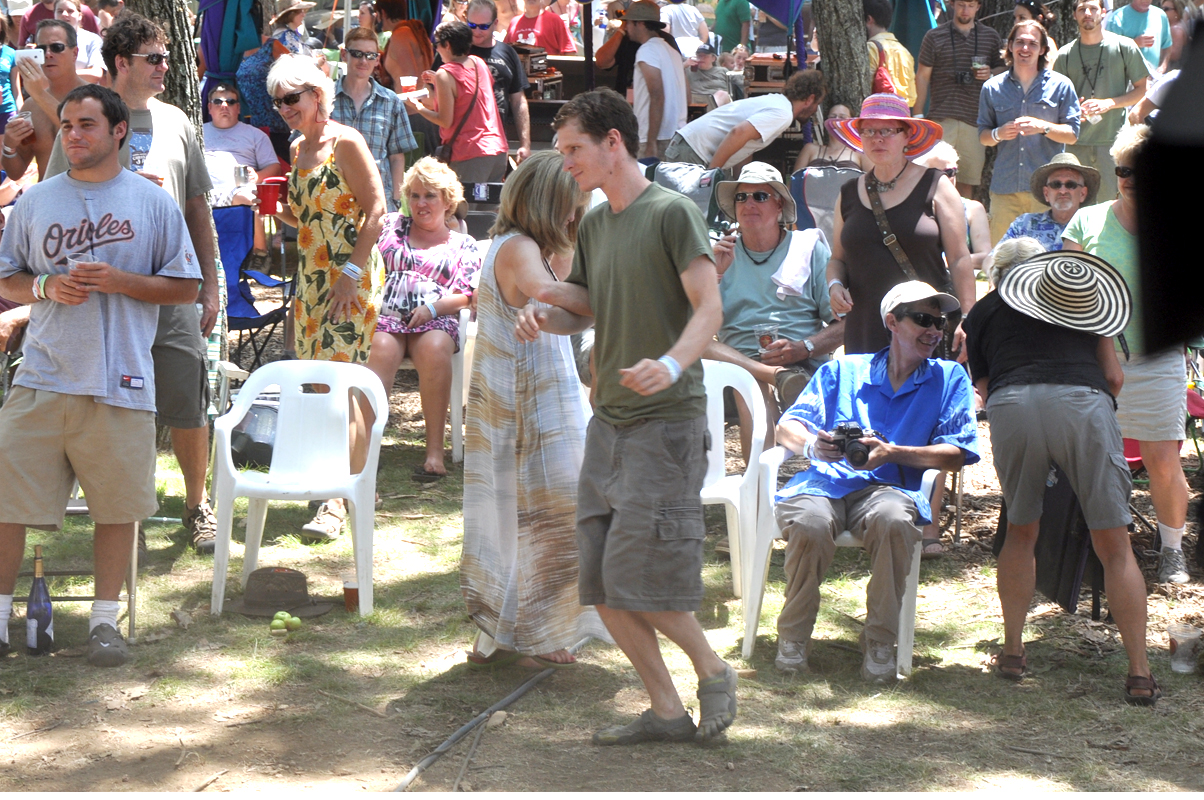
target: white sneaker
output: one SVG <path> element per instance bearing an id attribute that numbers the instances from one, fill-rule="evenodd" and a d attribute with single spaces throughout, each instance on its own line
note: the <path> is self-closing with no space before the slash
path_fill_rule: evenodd
<path id="1" fill-rule="evenodd" d="M 1158 583 L 1184 584 L 1190 582 L 1190 576 L 1187 571 L 1185 557 L 1182 550 L 1163 547 L 1160 554 L 1160 561 L 1158 573 Z"/>
<path id="2" fill-rule="evenodd" d="M 778 653 L 774 663 L 777 670 L 784 673 L 791 674 L 808 671 L 807 652 L 807 642 L 797 642 L 779 638 L 778 647 Z"/>
<path id="3" fill-rule="evenodd" d="M 897 669 L 895 655 L 895 647 L 893 643 L 882 643 L 867 639 L 863 664 L 861 671 L 862 678 L 868 681 L 880 683 L 894 681 L 897 676 Z"/>

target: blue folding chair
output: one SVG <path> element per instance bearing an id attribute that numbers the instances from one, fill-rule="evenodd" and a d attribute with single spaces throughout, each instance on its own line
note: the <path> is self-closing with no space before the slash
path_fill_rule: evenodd
<path id="1" fill-rule="evenodd" d="M 229 331 L 238 331 L 238 343 L 231 353 L 231 360 L 240 366 L 252 371 L 260 366 L 267 345 L 279 324 L 286 319 L 295 288 L 294 279 L 281 280 L 247 268 L 254 244 L 254 211 L 248 206 L 213 208 L 213 215 L 227 287 L 227 315 Z M 251 280 L 267 288 L 282 287 L 282 297 L 280 305 L 262 313 L 256 308 L 250 284 Z M 249 345 L 252 356 L 250 365 L 243 365 L 242 356 Z"/>

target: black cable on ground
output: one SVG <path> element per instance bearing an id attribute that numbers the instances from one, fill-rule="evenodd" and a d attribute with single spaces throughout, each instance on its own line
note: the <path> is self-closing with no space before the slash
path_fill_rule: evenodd
<path id="1" fill-rule="evenodd" d="M 559 670 L 549 667 L 526 681 L 515 690 L 474 718 L 455 732 L 446 740 L 417 764 L 394 790 L 396 792 L 406 791 L 418 776 L 474 729 L 486 721 L 496 711 L 504 709 L 519 699 L 540 682 Z M 575 655 L 588 643 L 591 637 L 587 637 L 568 650 Z"/>

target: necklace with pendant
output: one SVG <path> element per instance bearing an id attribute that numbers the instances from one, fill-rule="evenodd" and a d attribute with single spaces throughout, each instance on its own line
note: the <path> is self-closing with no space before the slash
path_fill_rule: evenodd
<path id="1" fill-rule="evenodd" d="M 898 180 L 907 168 L 907 162 L 894 178 L 888 182 L 881 181 L 876 178 L 876 173 L 872 170 L 866 175 L 867 188 L 873 187 L 879 194 L 888 192 L 894 189 Z"/>

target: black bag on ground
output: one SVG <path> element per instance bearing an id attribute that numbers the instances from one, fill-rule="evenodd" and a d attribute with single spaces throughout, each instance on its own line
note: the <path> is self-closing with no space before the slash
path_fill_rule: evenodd
<path id="1" fill-rule="evenodd" d="M 1036 590 L 1070 614 L 1077 612 L 1081 589 L 1085 583 L 1092 589 L 1092 620 L 1100 619 L 1100 595 L 1104 586 L 1102 565 L 1092 548 L 1090 535 L 1078 500 L 1064 472 L 1057 465 L 1052 465 L 1047 481 L 1037 542 L 1035 547 L 1036 567 Z M 993 548 L 994 555 L 998 557 L 1006 538 L 1007 526 L 1006 503 L 1001 502 L 1001 510 Z"/>

